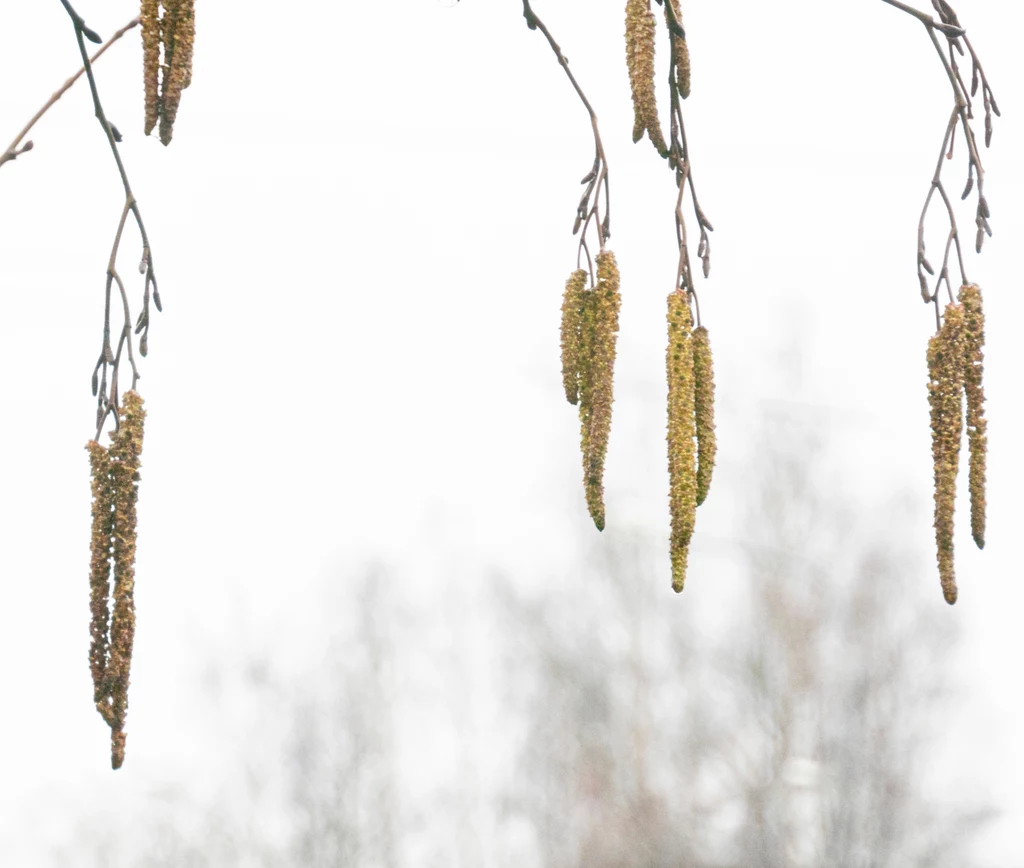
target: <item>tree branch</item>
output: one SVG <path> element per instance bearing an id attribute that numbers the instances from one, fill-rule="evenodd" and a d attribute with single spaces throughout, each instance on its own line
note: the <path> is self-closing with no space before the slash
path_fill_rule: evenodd
<path id="1" fill-rule="evenodd" d="M 139 268 L 146 277 L 142 311 L 135 325 L 134 334 L 142 333 L 139 352 L 144 356 L 147 349 L 150 297 L 159 311 L 161 306 L 148 236 L 118 148 L 121 136 L 116 127 L 108 120 L 102 107 L 91 63 L 84 41 L 102 42 L 101 38 L 87 26 L 68 0 L 60 0 L 73 23 L 85 73 L 88 79 L 96 116 L 105 134 L 116 163 L 125 193 L 124 207 L 112 247 L 107 272 L 103 346 L 92 377 L 92 390 L 98 401 L 96 439 L 99 440 L 106 419 L 111 415 L 118 424 L 118 374 L 124 345 L 132 367 L 132 386 L 133 390 L 139 376 L 134 360 L 132 323 L 123 284 L 116 268 L 116 260 L 127 215 L 131 213 L 140 232 L 143 246 L 143 253 Z M 110 337 L 110 295 L 113 283 L 118 285 L 124 304 L 124 322 L 121 330 L 116 356 L 111 352 Z M 108 388 L 108 366 L 111 370 Z"/>
<path id="2" fill-rule="evenodd" d="M 33 142 L 29 140 L 19 148 L 22 141 L 32 128 L 41 118 L 86 71 L 85 64 L 76 73 L 66 80 L 62 86 L 56 91 L 23 128 L 4 153 L 0 154 L 0 166 L 33 148 Z M 135 18 L 112 35 L 92 56 L 89 62 L 93 63 L 127 32 L 140 24 L 140 18 Z"/>
<path id="3" fill-rule="evenodd" d="M 569 67 L 568 61 L 546 26 L 537 16 L 530 5 L 530 0 L 523 0 L 523 15 L 529 28 L 542 32 L 590 116 L 595 145 L 595 156 L 592 170 L 581 181 L 587 186 L 578 206 L 572 234 L 580 233 L 577 267 L 581 267 L 583 256 L 587 259 L 592 285 L 595 281 L 592 258 L 586 240 L 587 231 L 593 223 L 598 237 L 599 250 L 603 250 L 610 233 L 610 198 L 607 162 L 598 126 L 598 120 L 596 114 Z M 603 188 L 605 211 L 603 220 L 599 214 Z"/>

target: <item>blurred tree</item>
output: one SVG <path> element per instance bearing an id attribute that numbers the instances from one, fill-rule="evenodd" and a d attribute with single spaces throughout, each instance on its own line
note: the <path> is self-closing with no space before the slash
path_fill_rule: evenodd
<path id="1" fill-rule="evenodd" d="M 614 555 L 597 563 L 596 575 L 535 602 L 507 590 L 503 597 L 514 661 L 531 675 L 518 674 L 517 704 L 525 717 L 521 771 L 506 802 L 510 814 L 527 818 L 537 839 L 538 863 L 549 868 L 577 866 L 763 866 L 769 868 L 812 866 L 956 866 L 966 862 L 972 837 L 991 812 L 962 805 L 945 806 L 933 798 L 922 778 L 952 694 L 946 662 L 956 643 L 956 629 L 928 605 L 900 605 L 914 590 L 919 565 L 904 553 L 898 504 L 883 530 L 856 521 L 836 504 L 836 497 L 821 481 L 820 448 L 788 430 L 762 433 L 757 463 L 748 476 L 756 497 L 743 523 L 736 602 L 714 651 L 691 606 L 684 614 L 659 604 L 642 538 L 616 539 Z"/>

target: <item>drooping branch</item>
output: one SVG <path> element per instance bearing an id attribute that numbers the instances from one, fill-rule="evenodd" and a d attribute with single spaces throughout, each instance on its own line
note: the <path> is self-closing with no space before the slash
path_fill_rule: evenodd
<path id="1" fill-rule="evenodd" d="M 710 233 L 713 227 L 701 208 L 695 189 L 690 156 L 682 113 L 682 100 L 689 92 L 689 57 L 679 13 L 674 0 L 664 0 L 665 16 L 669 30 L 670 52 L 669 86 L 671 119 L 668 164 L 674 171 L 678 192 L 674 215 L 679 252 L 675 288 L 684 290 L 693 301 L 695 310 L 695 327 L 701 327 L 700 307 L 689 256 L 687 232 L 683 209 L 684 194 L 688 185 L 699 235 L 697 255 L 702 260 L 702 271 L 705 278 L 710 275 Z"/>
<path id="2" fill-rule="evenodd" d="M 607 240 L 610 236 L 610 200 L 608 166 L 600 134 L 597 115 L 569 67 L 568 60 L 546 26 L 533 10 L 529 0 L 523 0 L 523 15 L 529 28 L 540 31 L 545 37 L 589 115 L 594 138 L 595 154 L 592 169 L 581 181 L 586 186 L 577 208 L 572 234 L 580 235 L 577 262 L 577 267 L 582 267 L 582 261 L 586 259 L 591 284 L 595 284 L 594 262 L 587 240 L 587 232 L 592 226 L 597 236 L 599 251 L 603 251 Z M 602 192 L 604 201 L 604 217 L 601 216 L 601 206 Z"/>
<path id="3" fill-rule="evenodd" d="M 113 416 L 116 425 L 118 421 L 120 363 L 124 350 L 132 369 L 132 390 L 136 386 L 139 375 L 134 356 L 133 335 L 141 333 L 139 348 L 141 354 L 146 355 L 151 299 L 159 311 L 161 306 L 149 240 L 137 201 L 132 191 L 118 146 L 122 135 L 108 119 L 102 106 L 90 58 L 85 46 L 85 38 L 97 44 L 102 39 L 87 26 L 68 0 L 60 0 L 73 23 L 83 65 L 90 87 L 96 117 L 104 132 L 116 163 L 125 194 L 125 201 L 108 262 L 106 278 L 106 298 L 102 348 L 92 376 L 92 390 L 97 399 L 97 441 L 108 417 Z M 143 308 L 133 328 L 126 290 L 116 267 L 117 259 L 124 228 L 130 212 L 141 234 L 143 249 L 139 270 L 145 276 Z M 117 350 L 115 355 L 111 344 L 110 295 L 115 282 L 121 295 L 124 319 L 117 338 Z"/>
<path id="4" fill-rule="evenodd" d="M 19 155 L 31 150 L 34 146 L 31 140 L 21 144 L 25 137 L 41 118 L 86 71 L 84 64 L 76 73 L 66 80 L 62 86 L 56 91 L 51 96 L 18 134 L 4 153 L 0 154 L 0 166 L 9 161 L 16 159 Z M 135 18 L 112 35 L 91 57 L 88 62 L 93 63 L 100 57 L 127 32 L 139 24 L 139 18 Z"/>
<path id="5" fill-rule="evenodd" d="M 960 236 L 953 206 L 942 180 L 943 161 L 952 158 L 957 129 L 961 129 L 968 156 L 968 175 L 961 199 L 966 199 L 976 187 L 977 200 L 975 218 L 977 231 L 975 249 L 980 253 L 985 237 L 993 234 L 989 223 L 990 211 L 984 192 L 984 171 L 972 122 L 974 115 L 974 100 L 980 85 L 985 116 L 985 147 L 991 144 L 994 115 L 999 117 L 999 109 L 981 63 L 953 9 L 946 0 L 930 0 L 940 20 L 897 0 L 882 0 L 887 3 L 917 18 L 924 26 L 943 66 L 953 93 L 953 107 L 945 131 L 940 154 L 919 221 L 918 234 L 917 269 L 923 301 L 934 304 L 937 331 L 941 323 L 940 292 L 944 283 L 949 300 L 953 301 L 954 295 L 948 269 L 951 252 L 956 249 L 961 285 L 968 285 Z M 925 252 L 925 227 L 928 211 L 936 192 L 943 203 L 949 223 L 941 267 L 937 275 Z M 956 60 L 957 55 L 970 57 L 972 66 L 971 85 L 967 87 Z M 942 45 L 938 37 L 940 33 L 946 38 L 946 47 Z M 929 285 L 928 275 L 935 278 L 934 287 Z"/>

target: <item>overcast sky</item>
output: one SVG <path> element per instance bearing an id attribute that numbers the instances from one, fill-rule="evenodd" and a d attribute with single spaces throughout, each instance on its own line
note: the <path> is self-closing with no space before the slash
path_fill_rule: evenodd
<path id="1" fill-rule="evenodd" d="M 85 444 L 93 430 L 89 377 L 100 346 L 104 268 L 122 203 L 121 185 L 82 82 L 33 129 L 34 151 L 0 169 L 0 341 L 7 357 L 0 518 L 5 627 L 0 633 L 5 692 L 0 709 L 0 858 L 31 846 L 4 820 L 33 795 L 67 787 L 68 799 L 96 798 L 203 760 L 188 742 L 197 731 L 181 661 L 196 659 L 245 623 L 293 631 L 295 648 L 318 643 L 311 591 L 342 564 L 380 555 L 396 565 L 464 563 L 549 571 L 579 555 L 559 541 L 588 522 L 578 478 L 578 421 L 561 396 L 557 324 L 562 288 L 575 263 L 574 208 L 593 153 L 588 119 L 541 35 L 526 29 L 517 0 L 293 4 L 259 1 L 199 4 L 193 85 L 184 95 L 170 148 L 142 136 L 141 50 L 136 30 L 96 65 L 106 111 L 125 136 L 122 152 L 150 234 L 165 310 L 154 321 L 140 387 L 148 412 L 139 512 L 138 623 L 126 768 L 110 773 L 105 726 L 92 708 L 86 662 L 89 486 Z M 950 89 L 923 27 L 883 2 L 684 3 L 693 67 L 692 97 L 683 106 L 701 203 L 713 225 L 711 278 L 698 286 L 716 354 L 724 485 L 766 407 L 787 409 L 827 438 L 854 483 L 845 497 L 868 511 L 907 489 L 923 504 L 909 547 L 930 547 L 931 466 L 924 349 L 935 323 L 914 275 L 917 223 L 950 109 Z M 958 203 L 970 277 L 984 288 L 988 317 L 986 367 L 990 446 L 988 547 L 979 553 L 970 542 L 965 484 L 958 505 L 957 550 L 960 602 L 945 614 L 966 628 L 957 674 L 969 683 L 969 701 L 950 723 L 958 791 L 989 798 L 1006 813 L 984 841 L 991 865 L 1024 865 L 1023 728 L 1020 534 L 1022 305 L 1016 260 L 1022 231 L 1020 4 L 962 0 L 956 4 L 1004 111 L 984 159 L 994 238 L 975 256 L 971 203 Z M 615 418 L 607 467 L 609 523 L 668 527 L 663 431 L 664 303 L 675 272 L 672 178 L 646 141 L 634 147 L 620 1 L 534 0 L 598 113 L 611 171 L 612 241 L 623 277 Z M 79 62 L 72 27 L 58 2 L 7 5 L 0 14 L 0 141 L 4 146 Z M 686 592 L 673 605 L 722 593 L 712 578 L 718 551 L 737 535 L 738 505 L 711 497 L 700 518 Z M 135 14 L 134 4 L 80 0 L 78 10 L 105 37 Z M 137 236 L 127 235 L 122 271 L 136 282 Z M 958 192 L 966 170 L 959 140 L 949 187 Z M 429 599 L 431 587 L 409 582 L 401 596 Z M 942 244 L 942 220 L 933 220 L 930 250 Z M 945 607 L 934 572 L 932 605 Z"/>

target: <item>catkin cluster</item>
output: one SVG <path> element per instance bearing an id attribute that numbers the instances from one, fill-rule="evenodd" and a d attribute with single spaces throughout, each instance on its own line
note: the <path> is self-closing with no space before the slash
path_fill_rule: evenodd
<path id="1" fill-rule="evenodd" d="M 668 343 L 666 361 L 668 385 L 668 462 L 670 489 L 672 588 L 678 593 L 684 589 L 689 545 L 695 524 L 697 506 L 706 498 L 711 481 L 716 449 L 714 414 L 714 390 L 712 355 L 707 331 L 703 326 L 693 330 L 689 301 L 685 292 L 677 290 L 668 296 Z"/>
<path id="2" fill-rule="evenodd" d="M 668 148 L 661 129 L 655 92 L 655 47 L 656 23 L 648 0 L 626 0 L 625 27 L 626 54 L 634 111 L 633 141 L 638 142 L 646 130 L 653 145 L 662 156 L 668 156 Z"/>
<path id="3" fill-rule="evenodd" d="M 134 583 L 136 536 L 136 506 L 145 413 L 142 398 L 133 390 L 124 395 L 119 414 L 119 426 L 108 449 L 93 440 L 87 444 L 90 460 L 93 497 L 90 572 L 90 647 L 89 658 L 97 710 L 111 729 L 111 755 L 113 768 L 120 768 L 124 759 L 128 684 L 135 626 Z M 111 568 L 113 572 L 112 613 L 110 585 Z"/>
<path id="4" fill-rule="evenodd" d="M 971 503 L 972 535 L 979 548 L 984 546 L 985 516 L 985 469 L 987 440 L 983 404 L 982 370 L 984 326 L 980 289 L 975 285 L 965 285 L 959 292 L 959 302 L 947 305 L 940 331 L 929 340 L 927 357 L 929 376 L 928 392 L 931 419 L 937 559 L 944 598 L 950 605 L 956 602 L 958 592 L 954 573 L 954 509 L 960 446 L 964 425 L 964 399 L 966 395 L 966 417 L 970 454 L 969 486 Z"/>
<path id="5" fill-rule="evenodd" d="M 610 430 L 613 398 L 613 379 L 620 306 L 620 278 L 614 254 L 608 250 L 597 254 L 597 286 L 591 289 L 586 288 L 586 270 L 574 271 L 566 283 L 562 308 L 561 333 L 563 383 L 567 400 L 578 407 L 581 426 L 581 446 L 586 500 L 590 514 L 597 528 L 603 531 L 605 524 L 605 510 L 603 496 L 603 474 Z"/>
<path id="6" fill-rule="evenodd" d="M 182 91 L 189 86 L 191 79 L 193 49 L 195 33 L 194 0 L 141 0 L 141 15 L 144 69 L 145 105 L 145 134 L 149 135 L 159 122 L 160 141 L 166 146 L 171 141 L 174 124 Z"/>

